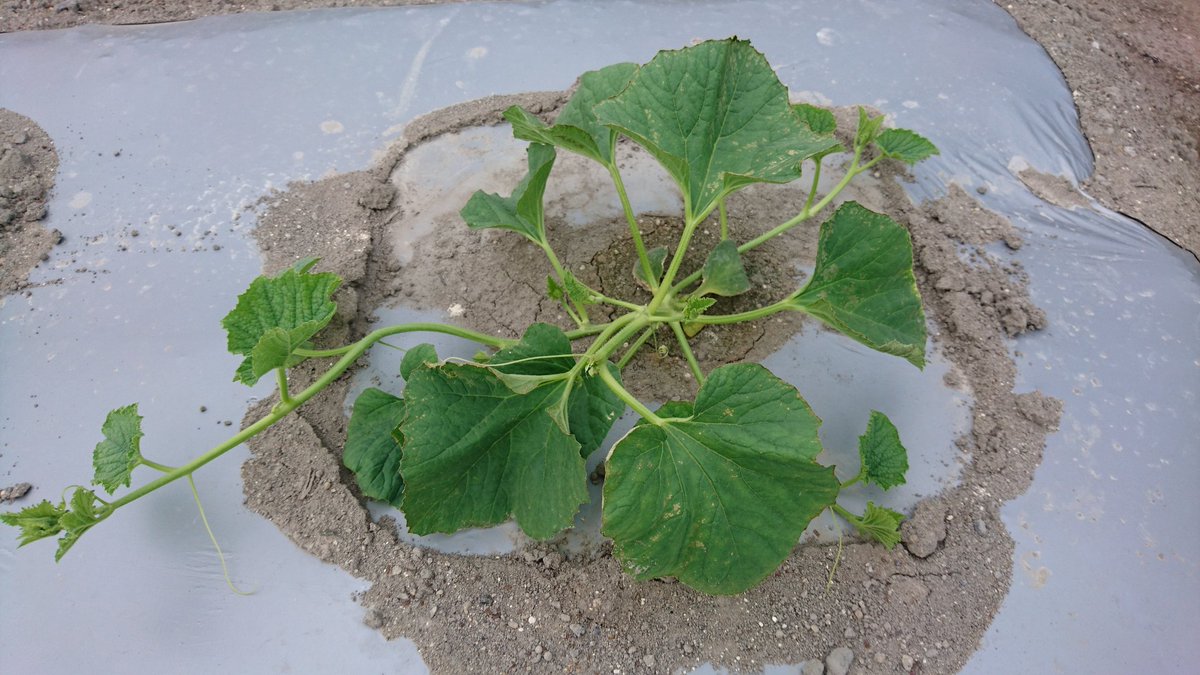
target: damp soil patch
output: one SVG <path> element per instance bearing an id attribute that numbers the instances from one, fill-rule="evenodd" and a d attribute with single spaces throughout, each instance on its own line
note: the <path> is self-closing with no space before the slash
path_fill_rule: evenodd
<path id="1" fill-rule="evenodd" d="M 53 185 L 59 162 L 55 146 L 44 130 L 29 118 L 7 109 L 0 108 L 0 298 L 28 287 L 28 275 L 33 268 L 49 259 L 49 251 L 62 240 L 62 233 L 48 229 L 41 224 L 47 214 L 47 202 Z"/>
<path id="2" fill-rule="evenodd" d="M 563 537 L 547 542 L 520 541 L 512 554 L 461 556 L 402 541 L 391 517 L 373 518 L 341 464 L 349 377 L 327 389 L 298 412 L 251 441 L 251 458 L 243 467 L 247 505 L 273 522 L 302 549 L 371 583 L 361 597 L 367 623 L 389 638 L 411 638 L 433 672 L 679 672 L 707 662 L 736 671 L 758 671 L 768 664 L 830 659 L 831 672 L 851 659 L 850 672 L 955 672 L 973 654 L 1007 592 L 1013 573 L 1013 541 L 998 516 L 1001 505 L 1027 490 L 1048 435 L 1057 425 L 1061 404 L 1036 392 L 1017 392 L 1012 338 L 1045 325 L 1044 315 L 1029 300 L 1023 270 L 1003 253 L 1022 244 L 1011 224 L 954 186 L 942 199 L 914 206 L 903 193 L 902 177 L 884 169 L 845 195 L 906 224 L 912 234 L 918 283 L 929 315 L 935 346 L 953 365 L 943 384 L 971 397 L 971 424 L 956 442 L 966 460 L 956 484 L 917 503 L 903 527 L 903 544 L 889 552 L 879 545 L 814 537 L 797 547 L 778 571 L 744 595 L 711 598 L 669 581 L 637 582 L 623 573 L 604 542 L 584 548 L 567 546 Z M 432 196 L 404 185 L 405 165 L 423 148 L 449 143 L 451 159 L 470 167 L 471 136 L 507 135 L 499 113 L 513 103 L 551 117 L 566 95 L 557 92 L 488 98 L 433 113 L 415 121 L 371 170 L 291 186 L 267 202 L 256 234 L 271 273 L 311 255 L 347 280 L 338 295 L 339 321 L 323 338 L 331 345 L 366 334 L 374 311 L 393 305 L 447 313 L 464 326 L 514 337 L 533 320 L 565 325 L 561 309 L 544 295 L 546 270 L 538 252 L 512 233 L 471 231 L 451 217 L 461 206 L 450 190 Z M 564 263 L 606 292 L 635 295 L 624 222 L 600 210 L 584 224 L 557 215 L 580 199 L 605 196 L 579 190 L 575 166 L 565 156 L 552 179 L 576 188 L 547 196 L 548 228 Z M 780 298 L 794 289 L 812 265 L 816 226 L 775 239 L 745 260 L 756 290 L 719 310 L 732 311 Z M 824 330 L 812 321 L 772 318 L 700 338 L 698 356 L 705 367 L 769 356 L 799 332 Z M 678 353 L 649 349 L 628 366 L 627 383 L 637 395 L 659 400 L 689 396 L 695 390 Z M 730 199 L 731 232 L 754 235 L 793 215 L 804 194 L 784 188 L 754 187 Z M 678 213 L 654 203 L 638 209 L 651 246 L 672 241 L 678 230 Z M 460 175 L 448 183 L 489 190 L 488 180 L 511 186 L 515 169 L 500 167 L 491 175 Z M 247 414 L 254 421 L 275 402 L 265 399 Z M 637 152 L 625 147 L 622 162 L 637 163 Z"/>

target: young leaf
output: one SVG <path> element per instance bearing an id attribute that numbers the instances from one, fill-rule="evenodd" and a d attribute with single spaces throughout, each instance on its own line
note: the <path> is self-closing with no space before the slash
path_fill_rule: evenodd
<path id="1" fill-rule="evenodd" d="M 260 276 L 239 296 L 236 307 L 221 321 L 227 332 L 229 351 L 246 357 L 238 368 L 236 380 L 252 386 L 264 374 L 275 368 L 294 364 L 293 350 L 303 345 L 327 325 L 334 315 L 337 305 L 330 299 L 342 280 L 332 272 L 316 274 L 290 269 L 275 277 Z"/>
<path id="2" fill-rule="evenodd" d="M 647 250 L 647 256 L 650 263 L 651 270 L 655 277 L 652 284 L 646 277 L 644 269 L 639 261 L 635 261 L 632 269 L 635 280 L 642 286 L 648 290 L 657 285 L 661 279 L 663 274 L 665 260 L 668 254 L 668 248 L 661 246 Z"/>
<path id="3" fill-rule="evenodd" d="M 697 297 L 688 297 L 683 308 L 684 321 L 693 321 L 704 313 L 710 307 L 717 301 L 711 298 Z"/>
<path id="4" fill-rule="evenodd" d="M 427 365 L 436 364 L 439 360 L 435 347 L 431 344 L 427 343 L 422 343 L 411 348 L 406 351 L 400 365 L 400 373 L 401 377 L 407 380 L 413 371 L 420 367 Z"/>
<path id="5" fill-rule="evenodd" d="M 56 562 L 60 560 L 77 541 L 79 537 L 99 521 L 99 517 L 95 510 L 97 503 L 95 493 L 83 488 L 77 488 L 71 497 L 69 510 L 65 511 L 60 520 L 60 524 L 65 534 L 60 538 L 55 557 Z"/>
<path id="6" fill-rule="evenodd" d="M 497 194 L 476 191 L 459 213 L 468 226 L 473 229 L 499 228 L 516 231 L 540 246 L 545 240 L 543 202 L 544 190 L 556 156 L 554 147 L 532 142 L 527 150 L 528 172 L 509 197 L 501 197 Z"/>
<path id="7" fill-rule="evenodd" d="M 635 426 L 612 450 L 606 465 L 603 511 L 603 533 L 614 540 L 614 552 L 627 570 L 640 579 L 671 576 L 701 592 L 730 595 L 748 589 L 775 570 L 793 548 L 808 522 L 835 501 L 839 487 L 831 469 L 814 462 L 821 448 L 817 432 L 820 422 L 795 389 L 758 364 L 734 364 L 715 369 L 701 387 L 689 417 Z M 682 406 L 671 408 L 672 415 L 688 411 Z"/>
<path id="8" fill-rule="evenodd" d="M 552 145 L 583 155 L 606 165 L 611 164 L 613 148 L 616 140 L 616 132 L 602 125 L 597 121 L 594 110 L 596 104 L 617 94 L 627 85 L 639 66 L 632 63 L 619 63 L 594 71 L 590 71 L 581 75 L 579 87 L 559 115 L 554 126 L 548 127 L 535 117 L 516 106 L 505 111 L 504 116 L 512 125 L 515 138 Z"/>
<path id="9" fill-rule="evenodd" d="M 872 410 L 865 433 L 859 439 L 859 451 L 861 463 L 860 475 L 865 482 L 876 484 L 885 490 L 905 483 L 905 476 L 909 467 L 906 450 L 900 440 L 898 431 L 886 415 Z"/>
<path id="10" fill-rule="evenodd" d="M 794 308 L 812 315 L 851 338 L 878 351 L 903 357 L 919 368 L 923 368 L 926 339 L 925 317 L 912 269 L 912 246 L 907 230 L 884 215 L 875 213 L 854 202 L 846 202 L 820 228 L 816 265 L 809 283 L 790 300 Z"/>
<path id="11" fill-rule="evenodd" d="M 553 277 L 548 275 L 547 278 L 547 295 L 552 299 L 561 302 L 565 296 L 565 292 L 561 284 L 558 283 Z"/>
<path id="12" fill-rule="evenodd" d="M 519 526 L 531 537 L 545 539 L 570 526 L 580 505 L 587 500 L 586 471 L 578 442 L 555 424 L 547 409 L 562 397 L 562 386 L 541 386 L 524 395 L 515 394 L 488 369 L 449 363 L 415 371 L 408 381 L 404 395 L 409 414 L 400 428 L 406 442 L 400 468 L 406 484 L 401 508 L 412 533 L 453 532 L 464 528 L 496 525 L 514 515 Z"/>
<path id="13" fill-rule="evenodd" d="M 703 282 L 693 295 L 704 295 L 710 293 L 723 296 L 734 296 L 749 290 L 751 285 L 745 273 L 737 246 L 732 240 L 726 239 L 717 244 L 708 256 L 703 268 Z"/>
<path id="14" fill-rule="evenodd" d="M 815 134 L 790 108 L 787 92 L 766 59 L 745 40 L 708 41 L 682 50 L 661 52 L 634 74 L 628 86 L 616 96 L 595 106 L 598 121 L 626 135 L 653 154 L 681 188 L 689 213 L 697 217 L 709 212 L 721 197 L 754 182 L 786 183 L 799 177 L 799 163 L 837 144 L 831 137 Z"/>
<path id="15" fill-rule="evenodd" d="M 403 482 L 400 472 L 400 465 L 402 454 L 402 442 L 394 434 L 404 417 L 405 407 L 402 399 L 375 388 L 367 388 L 355 400 L 347 431 L 343 463 L 355 476 L 357 483 L 365 496 L 400 507 L 403 490 Z"/>
<path id="16" fill-rule="evenodd" d="M 864 108 L 858 107 L 858 114 L 859 119 L 854 142 L 856 148 L 861 149 L 865 148 L 870 144 L 875 141 L 879 134 L 879 131 L 884 120 L 884 116 L 870 117 Z"/>
<path id="17" fill-rule="evenodd" d="M 588 306 L 596 303 L 595 299 L 589 289 L 577 279 L 574 275 L 569 272 L 564 272 L 563 288 L 567 296 L 576 304 L 580 306 Z"/>
<path id="18" fill-rule="evenodd" d="M 129 486 L 131 482 L 131 471 L 141 463 L 140 440 L 143 435 L 141 428 L 142 417 L 138 414 L 137 404 L 133 404 L 109 412 L 102 426 L 103 440 L 95 446 L 93 455 L 94 473 L 93 484 L 102 486 L 111 495 L 121 486 Z"/>
<path id="19" fill-rule="evenodd" d="M 922 136 L 906 129 L 887 129 L 878 135 L 874 142 L 880 151 L 887 157 L 911 164 L 921 161 L 933 155 L 940 154 L 938 149 L 928 140 Z"/>
<path id="20" fill-rule="evenodd" d="M 830 110 L 804 103 L 792 104 L 792 109 L 813 132 L 820 135 L 832 135 L 836 130 L 836 118 Z"/>
<path id="21" fill-rule="evenodd" d="M 902 514 L 886 508 L 877 506 L 868 501 L 864 516 L 858 517 L 849 514 L 844 517 L 863 535 L 881 543 L 890 551 L 900 540 L 899 527 L 904 518 Z"/>
<path id="22" fill-rule="evenodd" d="M 0 522 L 12 526 L 20 528 L 20 532 L 18 536 L 19 546 L 24 546 L 34 541 L 56 535 L 63 530 L 60 521 L 62 516 L 66 511 L 65 503 L 57 506 L 48 501 L 44 500 L 36 504 L 27 507 L 19 511 L 0 514 Z"/>

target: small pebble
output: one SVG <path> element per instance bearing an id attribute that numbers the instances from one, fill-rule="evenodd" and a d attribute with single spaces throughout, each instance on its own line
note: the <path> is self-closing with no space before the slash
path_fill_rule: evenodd
<path id="1" fill-rule="evenodd" d="M 826 671 L 826 675 L 845 675 L 847 674 L 854 659 L 854 654 L 852 650 L 846 647 L 838 647 L 831 651 L 825 661 Z"/>
<path id="2" fill-rule="evenodd" d="M 981 536 L 985 536 L 988 531 L 986 522 L 982 519 L 976 519 L 974 522 L 974 528 L 976 533 Z"/>
<path id="3" fill-rule="evenodd" d="M 913 656 L 905 655 L 901 655 L 900 659 L 902 667 L 905 671 L 909 671 L 913 668 L 914 662 Z"/>
<path id="4" fill-rule="evenodd" d="M 884 664 L 886 661 L 886 656 L 882 653 L 875 653 L 874 660 L 879 664 Z"/>
<path id="5" fill-rule="evenodd" d="M 824 675 L 825 671 L 825 667 L 823 663 L 816 659 L 811 659 L 804 662 L 801 667 L 801 675 Z"/>
<path id="6" fill-rule="evenodd" d="M 201 405 L 199 409 L 200 412 L 203 413 L 207 412 L 207 407 L 203 405 Z"/>

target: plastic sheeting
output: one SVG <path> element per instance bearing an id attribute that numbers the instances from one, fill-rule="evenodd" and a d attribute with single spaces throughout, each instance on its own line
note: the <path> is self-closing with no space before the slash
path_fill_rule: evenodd
<path id="1" fill-rule="evenodd" d="M 1034 485 L 1002 514 L 1017 543 L 1014 587 L 966 672 L 1185 672 L 1200 654 L 1194 635 L 1200 623 L 1200 557 L 1196 394 L 1200 386 L 1200 265 L 1137 223 L 1104 211 L 1058 209 L 1031 196 L 1007 168 L 1015 156 L 1042 171 L 1080 180 L 1092 169 L 1067 88 L 1041 48 L 1020 33 L 1006 13 L 985 0 L 884 3 L 705 2 L 611 3 L 562 1 L 543 4 L 479 4 L 221 17 L 162 26 L 98 27 L 0 36 L 0 104 L 35 119 L 56 141 L 62 162 L 47 224 L 68 237 L 32 280 L 45 284 L 0 306 L 0 482 L 32 481 L 38 500 L 87 477 L 98 425 L 109 408 L 140 400 L 148 454 L 170 464 L 224 439 L 250 399 L 247 391 L 217 375 L 237 366 L 224 349 L 219 319 L 259 268 L 244 207 L 287 181 L 363 167 L 396 129 L 418 114 L 488 94 L 564 88 L 582 71 L 622 60 L 645 61 L 658 49 L 737 32 L 768 55 L 785 84 L 840 104 L 873 103 L 905 126 L 935 135 L 943 154 L 918 168 L 917 196 L 939 195 L 949 180 L 991 187 L 984 201 L 1025 230 L 1027 244 L 1016 256 L 1031 274 L 1033 297 L 1049 314 L 1050 328 L 1019 342 L 1022 388 L 1037 388 L 1066 401 L 1062 431 L 1051 437 Z M 84 539 L 58 567 L 51 564 L 51 544 L 16 551 L 12 538 L 0 538 L 0 641 L 6 669 L 61 674 L 99 666 L 155 672 L 374 670 L 422 672 L 411 645 L 385 642 L 358 622 L 361 611 L 348 597 L 358 582 L 294 549 L 271 525 L 242 508 L 237 452 L 201 472 L 197 481 L 238 583 L 259 590 L 251 599 L 229 594 L 185 487 L 165 490 L 125 510 Z"/>

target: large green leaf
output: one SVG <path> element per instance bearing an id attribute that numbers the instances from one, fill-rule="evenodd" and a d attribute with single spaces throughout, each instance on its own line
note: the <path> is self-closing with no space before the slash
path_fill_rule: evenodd
<path id="1" fill-rule="evenodd" d="M 406 418 L 400 429 L 405 441 L 401 470 L 406 485 L 402 505 L 411 531 L 421 534 L 497 524 L 513 516 L 522 529 L 533 538 L 547 538 L 570 526 L 579 507 L 587 498 L 584 457 L 600 444 L 625 405 L 597 378 L 587 375 L 569 376 L 575 364 L 569 339 L 556 327 L 534 323 L 517 344 L 498 352 L 483 365 L 448 364 L 411 371 L 405 390 Z M 605 363 L 611 374 L 618 375 L 614 365 Z"/>
<path id="2" fill-rule="evenodd" d="M 831 137 L 816 134 L 790 109 L 787 92 L 764 57 L 744 40 L 709 41 L 682 50 L 661 52 L 635 74 L 627 87 L 617 96 L 594 106 L 598 121 L 621 132 L 650 151 L 680 186 L 690 214 L 698 217 L 709 212 L 723 195 L 754 182 L 786 183 L 798 178 L 801 162 L 837 144 Z"/>
<path id="3" fill-rule="evenodd" d="M 846 202 L 820 228 L 816 265 L 809 283 L 790 300 L 793 307 L 816 317 L 835 329 L 867 346 L 882 352 L 901 356 L 918 367 L 923 367 L 926 338 L 925 316 L 913 273 L 913 257 L 911 241 L 907 230 L 886 216 L 871 211 L 854 202 Z"/>
<path id="4" fill-rule="evenodd" d="M 343 463 L 355 475 L 356 481 L 365 496 L 400 507 L 403 490 L 403 482 L 400 472 L 400 465 L 402 454 L 402 443 L 397 430 L 404 417 L 405 407 L 402 399 L 375 388 L 367 388 L 355 399 L 347 431 Z"/>
<path id="5" fill-rule="evenodd" d="M 111 495 L 121 486 L 129 486 L 131 482 L 131 472 L 141 463 L 140 440 L 143 435 L 141 428 L 142 417 L 138 414 L 137 404 L 133 404 L 109 412 L 102 426 L 103 440 L 95 446 L 93 454 L 94 475 L 93 484 L 102 486 Z"/>
<path id="6" fill-rule="evenodd" d="M 596 104 L 617 94 L 624 89 L 639 67 L 634 63 L 619 63 L 594 71 L 590 71 L 581 75 L 579 87 L 560 113 L 553 126 L 546 126 L 540 120 L 517 106 L 510 107 L 503 115 L 512 125 L 514 136 L 519 139 L 556 146 L 586 156 L 608 166 L 612 163 L 616 132 L 604 126 L 597 120 L 594 110 Z"/>
<path id="7" fill-rule="evenodd" d="M 822 135 L 832 135 L 836 130 L 837 125 L 835 116 L 830 110 L 804 103 L 792 104 L 793 110 L 809 127 L 814 133 Z"/>
<path id="8" fill-rule="evenodd" d="M 794 388 L 757 364 L 733 364 L 713 370 L 701 388 L 689 417 L 636 426 L 614 447 L 607 462 L 603 510 L 603 533 L 614 540 L 614 550 L 626 569 L 640 579 L 672 576 L 704 593 L 738 594 L 756 584 L 778 567 L 792 549 L 809 522 L 835 501 L 840 486 L 831 469 L 814 462 L 821 449 L 817 433 L 820 421 Z M 688 413 L 687 405 L 671 404 L 661 412 L 673 416 Z"/>
<path id="9" fill-rule="evenodd" d="M 264 374 L 275 368 L 291 365 L 294 361 L 292 352 L 307 342 L 329 323 L 336 311 L 336 304 L 330 299 L 342 280 L 333 273 L 313 274 L 293 268 L 275 277 L 260 276 L 239 296 L 236 306 L 221 322 L 227 332 L 229 352 L 246 357 L 239 368 L 235 379 L 251 386 Z"/>
<path id="10" fill-rule="evenodd" d="M 569 340 L 561 330 L 548 324 L 540 323 L 531 325 L 517 345 L 497 352 L 487 364 L 503 376 L 522 376 L 551 377 L 566 374 L 575 364 Z M 580 452 L 586 458 L 604 441 L 616 418 L 624 412 L 624 403 L 597 377 L 583 374 L 572 384 L 565 410 L 570 432 L 580 444 Z M 620 374 L 612 363 L 606 363 L 605 367 L 620 382 Z M 558 386 L 566 387 L 565 381 L 559 381 Z"/>
<path id="11" fill-rule="evenodd" d="M 866 482 L 875 484 L 886 490 L 905 483 L 905 476 L 909 467 L 906 450 L 899 437 L 899 432 L 889 418 L 877 411 L 872 410 L 866 430 L 859 440 L 859 451 L 861 463 L 860 476 Z"/>
<path id="12" fill-rule="evenodd" d="M 468 226 L 473 229 L 499 228 L 516 231 L 539 245 L 545 243 L 543 200 L 544 190 L 556 156 L 553 146 L 532 142 L 527 150 L 528 172 L 509 197 L 502 197 L 495 193 L 475 192 L 459 213 Z"/>
<path id="13" fill-rule="evenodd" d="M 499 524 L 512 516 L 529 536 L 543 540 L 570 526 L 580 505 L 587 500 L 586 473 L 579 443 L 559 427 L 549 410 L 562 399 L 562 385 L 547 384 L 524 394 L 515 393 L 488 368 L 449 363 L 412 372 L 404 394 L 408 413 L 400 429 L 405 441 L 401 472 L 406 482 L 402 506 L 410 530 L 418 535 Z"/>

